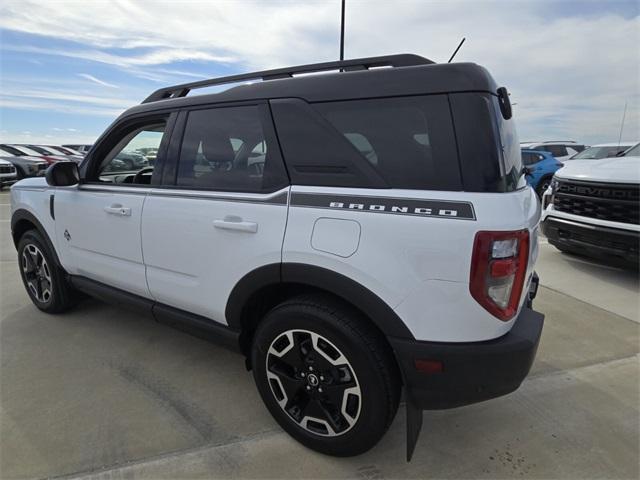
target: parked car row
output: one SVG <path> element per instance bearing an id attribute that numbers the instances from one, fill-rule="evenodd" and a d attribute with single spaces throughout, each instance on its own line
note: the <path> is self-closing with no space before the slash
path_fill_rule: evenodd
<path id="1" fill-rule="evenodd" d="M 20 179 L 44 175 L 45 171 L 50 164 L 61 161 L 74 161 L 80 164 L 93 145 L 86 144 L 66 145 L 59 146 L 55 145 L 9 144 L 0 144 L 0 158 L 14 167 L 14 177 L 11 181 L 3 177 L 2 186 Z M 137 172 L 143 169 L 153 167 L 157 153 L 157 148 L 145 147 L 139 147 L 118 152 L 109 165 L 108 172 Z"/>
<path id="2" fill-rule="evenodd" d="M 49 159 L 35 151 L 31 150 L 27 148 L 23 149 L 16 148 L 10 145 L 2 144 L 0 147 L 0 159 L 5 166 L 10 165 L 13 167 L 13 172 L 4 172 L 1 182 L 3 186 L 14 182 L 22 178 L 32 177 L 44 175 L 45 169 L 55 160 Z"/>
<path id="3" fill-rule="evenodd" d="M 11 162 L 4 160 L 0 159 L 0 190 L 2 190 L 5 185 L 14 183 L 17 179 L 16 168 Z"/>

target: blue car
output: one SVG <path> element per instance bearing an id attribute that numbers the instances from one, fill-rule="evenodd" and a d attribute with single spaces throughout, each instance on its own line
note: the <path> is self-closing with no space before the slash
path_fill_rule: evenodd
<path id="1" fill-rule="evenodd" d="M 563 163 L 559 162 L 554 156 L 547 152 L 535 150 L 522 149 L 522 164 L 529 169 L 529 173 L 526 177 L 527 182 L 536 192 L 540 198 L 548 187 L 555 172 L 563 166 Z"/>

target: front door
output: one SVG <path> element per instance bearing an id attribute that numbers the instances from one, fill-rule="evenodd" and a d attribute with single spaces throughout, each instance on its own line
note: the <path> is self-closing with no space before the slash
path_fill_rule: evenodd
<path id="1" fill-rule="evenodd" d="M 145 202 L 142 224 L 142 244 L 150 292 L 158 302 L 224 323 L 227 298 L 235 285 L 244 275 L 264 265 L 280 263 L 287 215 L 288 181 L 274 135 L 267 104 L 200 109 L 184 112 L 185 120 L 177 122 L 185 128 L 172 137 L 182 142 L 175 154 L 175 176 L 150 192 Z"/>
<path id="2" fill-rule="evenodd" d="M 132 124 L 111 134 L 99 145 L 86 170 L 87 177 L 77 186 L 57 189 L 54 196 L 57 244 L 61 246 L 61 260 L 69 273 L 81 276 L 146 297 L 150 297 L 146 282 L 140 235 L 141 219 L 145 200 L 150 190 L 156 155 L 160 146 L 166 126 L 166 117 L 156 117 L 148 120 L 137 120 Z"/>

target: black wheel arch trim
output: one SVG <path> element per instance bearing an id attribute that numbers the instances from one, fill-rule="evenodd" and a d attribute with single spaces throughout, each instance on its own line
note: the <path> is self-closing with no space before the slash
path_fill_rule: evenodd
<path id="1" fill-rule="evenodd" d="M 17 248 L 21 237 L 16 237 L 16 226 L 22 221 L 26 221 L 32 224 L 38 232 L 43 238 L 52 254 L 54 256 L 54 260 L 57 266 L 61 266 L 55 247 L 42 223 L 30 212 L 24 209 L 18 209 L 12 214 L 11 221 L 11 228 L 12 238 L 14 242 L 14 246 Z"/>
<path id="2" fill-rule="evenodd" d="M 225 314 L 228 325 L 235 330 L 241 330 L 244 311 L 244 307 L 253 295 L 265 287 L 292 284 L 316 288 L 335 295 L 364 313 L 385 335 L 407 339 L 414 339 L 413 335 L 404 323 L 387 303 L 366 287 L 344 275 L 328 269 L 314 265 L 299 263 L 282 263 L 265 265 L 254 270 L 247 274 L 236 284 L 228 298 Z"/>

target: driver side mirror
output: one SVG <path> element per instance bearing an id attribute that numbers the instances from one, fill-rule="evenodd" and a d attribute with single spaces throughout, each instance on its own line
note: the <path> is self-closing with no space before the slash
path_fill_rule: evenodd
<path id="1" fill-rule="evenodd" d="M 45 176 L 47 183 L 51 186 L 70 186 L 78 184 L 80 179 L 78 165 L 76 162 L 70 161 L 60 161 L 52 164 L 46 171 Z"/>

